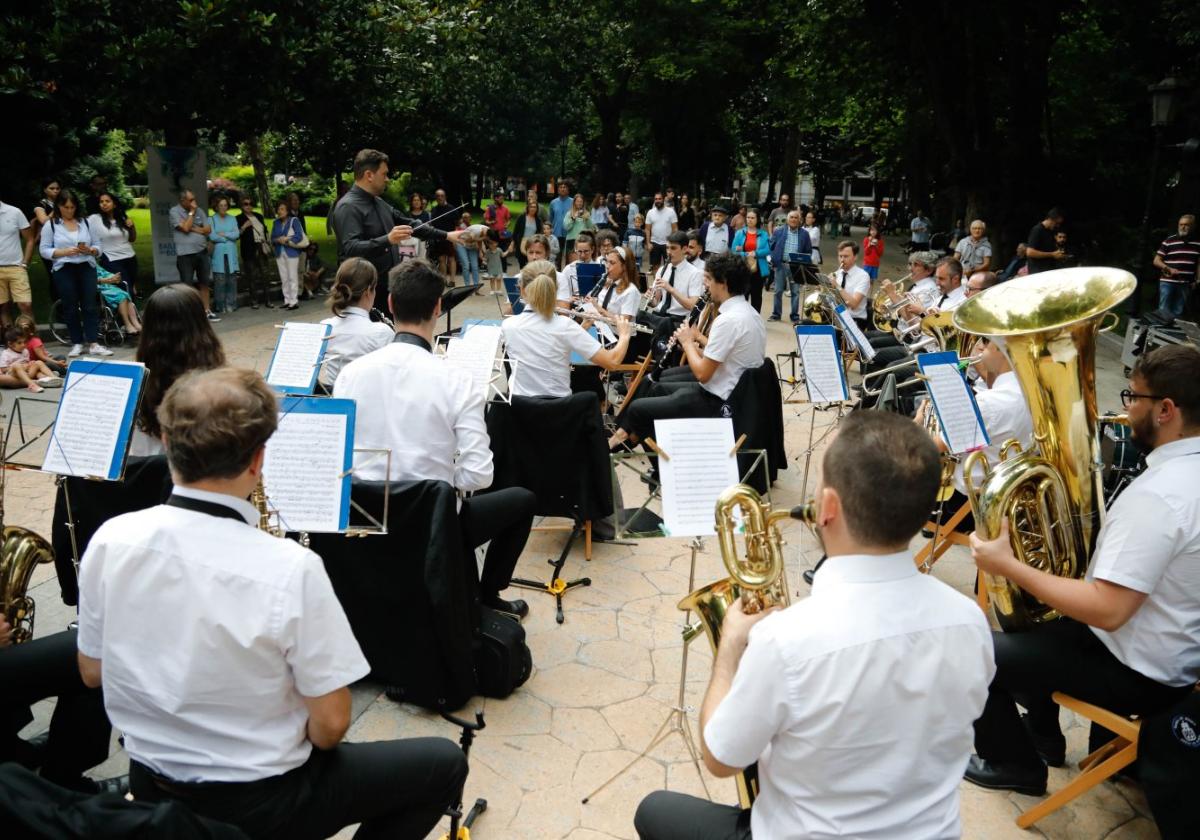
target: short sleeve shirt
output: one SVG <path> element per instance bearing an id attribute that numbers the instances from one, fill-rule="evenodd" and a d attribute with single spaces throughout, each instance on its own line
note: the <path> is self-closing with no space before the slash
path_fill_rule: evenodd
<path id="1" fill-rule="evenodd" d="M 588 361 L 601 349 L 600 343 L 577 323 L 563 316 L 555 315 L 548 319 L 527 308 L 522 314 L 503 320 L 502 331 L 508 357 L 517 361 L 510 384 L 511 393 L 516 396 L 540 396 L 561 397 L 570 396 L 570 368 L 572 351 Z"/>
<path id="2" fill-rule="evenodd" d="M 727 399 L 734 389 L 744 371 L 762 364 L 765 354 L 766 332 L 761 316 L 744 297 L 738 295 L 729 298 L 720 305 L 718 317 L 714 321 L 703 356 L 720 363 L 709 380 L 701 384 L 703 388 L 721 399 Z"/>
<path id="3" fill-rule="evenodd" d="M 23 244 L 21 238 L 21 231 L 28 229 L 30 225 L 23 212 L 16 207 L 0 202 L 0 266 L 10 266 L 19 265 L 23 260 Z"/>
<path id="4" fill-rule="evenodd" d="M 1027 246 L 1036 250 L 1049 253 L 1056 251 L 1058 247 L 1055 241 L 1055 232 L 1047 229 L 1043 224 L 1038 223 L 1031 230 L 1026 242 Z M 1036 273 L 1054 268 L 1058 261 L 1052 258 L 1037 258 L 1029 257 L 1027 261 L 1028 273 Z"/>
<path id="5" fill-rule="evenodd" d="M 956 248 L 956 255 L 962 264 L 964 271 L 964 277 L 969 277 L 970 273 L 976 270 L 983 264 L 984 260 L 992 256 L 992 247 L 986 236 L 981 238 L 978 242 L 969 236 L 960 240 Z"/>
<path id="6" fill-rule="evenodd" d="M 1196 280 L 1197 261 L 1200 257 L 1200 242 L 1183 238 L 1177 235 L 1172 235 L 1165 240 L 1158 249 L 1157 254 L 1161 261 L 1169 267 L 1177 270 L 1178 274 L 1172 277 L 1165 276 L 1161 277 L 1162 282 L 1189 284 Z"/>
<path id="7" fill-rule="evenodd" d="M 672 232 L 672 226 L 676 224 L 678 220 L 674 209 L 665 205 L 662 209 L 652 207 L 646 215 L 645 222 L 650 227 L 651 237 L 651 244 L 660 245 L 665 245 L 669 236 Z"/>
<path id="8" fill-rule="evenodd" d="M 204 234 L 194 233 L 186 233 L 178 229 L 189 214 L 178 203 L 170 208 L 169 215 L 176 255 L 187 255 L 201 252 L 207 249 L 207 238 Z M 204 213 L 196 209 L 193 226 L 208 226 L 208 219 Z"/>

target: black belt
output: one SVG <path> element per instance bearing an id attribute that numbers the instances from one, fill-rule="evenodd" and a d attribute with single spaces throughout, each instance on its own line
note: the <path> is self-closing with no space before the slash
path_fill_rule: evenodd
<path id="1" fill-rule="evenodd" d="M 166 505 L 218 517 L 232 519 L 247 524 L 246 520 L 242 515 L 232 508 L 218 503 L 172 494 L 165 503 Z"/>

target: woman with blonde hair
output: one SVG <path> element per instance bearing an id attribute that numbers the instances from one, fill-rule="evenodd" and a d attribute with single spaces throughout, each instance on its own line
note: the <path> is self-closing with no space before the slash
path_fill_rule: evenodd
<path id="1" fill-rule="evenodd" d="M 346 364 L 391 342 L 394 336 L 394 330 L 385 323 L 371 321 L 371 312 L 375 305 L 378 275 L 375 267 L 365 259 L 353 257 L 343 262 L 339 268 L 329 295 L 329 304 L 333 315 L 320 323 L 331 325 L 331 335 L 327 343 L 325 361 L 319 375 L 319 382 L 330 391 L 340 371 Z"/>
<path id="2" fill-rule="evenodd" d="M 607 349 L 571 318 L 559 315 L 555 311 L 558 287 L 554 265 L 544 260 L 535 260 L 528 263 L 518 276 L 526 307 L 521 314 L 504 320 L 502 330 L 508 356 L 517 362 L 510 383 L 510 392 L 516 396 L 536 396 L 563 397 L 571 395 L 570 376 L 570 359 L 573 352 L 601 367 L 611 370 L 622 362 L 628 348 L 631 326 L 624 318 L 617 325 L 618 342 Z"/>

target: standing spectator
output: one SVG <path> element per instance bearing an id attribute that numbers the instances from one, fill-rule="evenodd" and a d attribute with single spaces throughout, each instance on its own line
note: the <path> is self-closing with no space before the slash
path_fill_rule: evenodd
<path id="1" fill-rule="evenodd" d="M 613 209 L 612 216 L 615 229 L 623 236 L 625 231 L 630 227 L 631 220 L 629 218 L 630 207 L 629 206 L 627 195 L 622 193 L 616 193 L 616 204 Z"/>
<path id="2" fill-rule="evenodd" d="M 301 199 L 299 193 L 294 191 L 289 191 L 286 196 L 288 204 L 289 215 L 297 219 L 301 228 L 307 237 L 307 230 L 306 219 L 301 208 Z M 306 251 L 302 249 L 300 254 L 298 266 L 299 276 L 303 278 L 307 269 L 306 263 L 307 257 Z"/>
<path id="3" fill-rule="evenodd" d="M 868 226 L 868 232 L 862 241 L 863 257 L 863 268 L 872 281 L 877 279 L 880 262 L 885 248 L 885 242 L 880 234 L 876 224 L 872 223 Z"/>
<path id="4" fill-rule="evenodd" d="M 105 176 L 98 173 L 92 176 L 89 181 L 89 194 L 85 200 L 86 215 L 91 216 L 100 212 L 99 201 L 101 194 L 108 191 L 107 180 Z"/>
<path id="5" fill-rule="evenodd" d="M 240 272 L 238 250 L 235 245 L 239 240 L 238 221 L 229 214 L 229 199 L 223 195 L 216 200 L 215 213 L 210 219 L 210 232 L 209 239 L 215 244 L 211 255 L 213 270 L 213 297 L 212 308 L 215 313 L 233 313 L 237 308 L 238 283 Z"/>
<path id="6" fill-rule="evenodd" d="M 34 234 L 40 233 L 40 227 L 48 223 L 53 212 L 55 201 L 62 188 L 61 181 L 56 177 L 48 177 L 42 181 L 42 196 L 33 209 L 33 219 L 36 220 L 38 227 Z"/>
<path id="7" fill-rule="evenodd" d="M 89 217 L 88 224 L 96 233 L 102 252 L 99 264 L 111 273 L 121 275 L 121 285 L 132 297 L 136 297 L 136 282 L 138 274 L 138 266 L 133 247 L 137 234 L 133 220 L 128 217 L 120 201 L 106 190 L 99 195 L 99 212 Z"/>
<path id="8" fill-rule="evenodd" d="M 977 271 L 990 271 L 992 264 L 992 247 L 986 235 L 986 226 L 983 221 L 978 219 L 971 222 L 969 235 L 960 239 L 955 250 L 955 255 L 963 265 L 964 277 L 969 277 Z"/>
<path id="9" fill-rule="evenodd" d="M 624 193 L 625 202 L 628 206 L 628 223 L 627 227 L 635 227 L 635 217 L 641 213 L 640 209 L 634 200 L 634 198 L 629 192 Z M 642 229 L 642 225 L 637 225 L 638 229 Z"/>
<path id="10" fill-rule="evenodd" d="M 633 225 L 625 231 L 625 243 L 630 249 L 640 272 L 642 268 L 643 258 L 645 251 L 645 238 L 644 217 L 639 213 L 634 215 L 631 221 Z"/>
<path id="11" fill-rule="evenodd" d="M 582 194 L 575 194 L 572 206 L 563 222 L 564 237 L 568 253 L 566 257 L 567 262 L 574 261 L 575 244 L 580 234 L 586 231 L 596 230 L 591 220 L 591 215 Z"/>
<path id="12" fill-rule="evenodd" d="M 747 212 L 747 221 L 745 226 L 735 234 L 731 249 L 733 253 L 744 258 L 753 273 L 755 279 L 750 284 L 748 295 L 750 302 L 756 313 L 761 314 L 764 283 L 769 274 L 770 269 L 768 258 L 770 251 L 769 235 L 759 227 L 758 211 L 752 209 Z"/>
<path id="13" fill-rule="evenodd" d="M 503 236 L 508 230 L 511 214 L 504 201 L 504 194 L 502 190 L 496 190 L 493 197 L 493 204 L 487 207 L 484 212 L 484 224 L 489 228 L 495 231 Z M 458 229 L 464 229 L 459 224 Z M 536 208 L 536 196 L 534 202 Z"/>
<path id="14" fill-rule="evenodd" d="M 696 214 L 694 209 L 691 205 L 688 194 L 682 194 L 679 199 L 680 207 L 678 214 L 679 218 L 679 227 L 684 230 L 690 230 L 696 227 Z"/>
<path id="15" fill-rule="evenodd" d="M 730 226 L 726 224 L 727 214 L 725 208 L 718 206 L 712 208 L 710 221 L 704 222 L 700 227 L 698 237 L 702 250 L 702 256 L 705 260 L 729 251 L 734 234 Z"/>
<path id="16" fill-rule="evenodd" d="M 473 286 L 481 287 L 480 269 L 480 243 L 465 243 L 460 240 L 455 246 L 456 255 L 462 274 L 465 286 L 469 287 Z M 457 230 L 461 232 L 467 230 L 470 226 L 472 221 L 470 212 L 463 212 Z M 476 293 L 482 292 L 480 287 Z"/>
<path id="17" fill-rule="evenodd" d="M 423 195 L 418 192 L 413 192 L 410 197 L 409 206 L 409 217 L 411 226 L 415 228 L 418 225 L 429 223 L 431 217 L 429 212 L 426 208 Z M 427 257 L 427 243 L 419 240 L 416 245 L 417 249 L 413 256 L 420 258 Z M 386 276 L 386 271 L 380 272 L 380 276 Z M 381 267 L 376 264 L 377 270 Z M 428 225 L 422 229 L 428 229 Z"/>
<path id="18" fill-rule="evenodd" d="M 1027 240 L 1026 256 L 1029 275 L 1057 267 L 1060 262 L 1066 258 L 1066 253 L 1058 248 L 1054 234 L 1062 225 L 1064 220 L 1063 213 L 1057 208 L 1050 208 L 1042 221 L 1033 226 Z"/>
<path id="19" fill-rule="evenodd" d="M 921 209 L 917 209 L 915 214 L 911 221 L 910 226 L 911 238 L 910 243 L 913 250 L 927 250 L 931 234 L 931 224 L 929 219 L 924 216 Z"/>
<path id="20" fill-rule="evenodd" d="M 593 227 L 599 230 L 603 230 L 611 228 L 611 213 L 605 201 L 603 194 L 597 192 L 593 199 L 591 207 L 591 220 Z"/>
<path id="21" fill-rule="evenodd" d="M 329 273 L 329 268 L 320 257 L 318 244 L 311 241 L 305 250 L 306 255 L 305 272 L 301 277 L 303 288 L 301 295 L 301 300 L 310 300 L 319 295 L 323 282 Z"/>
<path id="22" fill-rule="evenodd" d="M 999 280 L 1006 281 L 1011 279 L 1016 276 L 1022 276 L 1028 273 L 1027 264 L 1027 244 L 1022 242 L 1017 245 L 1015 251 L 1015 256 L 1006 267 L 999 275 Z"/>
<path id="23" fill-rule="evenodd" d="M 556 238 L 560 247 L 560 254 L 565 258 L 566 253 L 565 224 L 566 217 L 572 206 L 572 200 L 569 194 L 569 184 L 565 181 L 559 181 L 557 187 L 558 197 L 550 202 L 550 218 L 553 234 Z"/>
<path id="24" fill-rule="evenodd" d="M 83 353 L 85 341 L 90 355 L 109 356 L 113 352 L 97 343 L 98 325 L 97 279 L 95 258 L 100 254 L 99 243 L 86 221 L 78 216 L 79 204 L 73 193 L 68 190 L 61 190 L 56 198 L 54 210 L 48 223 L 42 229 L 40 236 L 40 252 L 44 260 L 51 264 L 53 282 L 62 304 L 62 311 L 72 342 L 68 357 L 75 357 Z"/>
<path id="25" fill-rule="evenodd" d="M 820 249 L 821 233 L 820 227 L 817 223 L 816 217 L 814 212 L 810 210 L 805 213 L 803 229 L 809 234 L 812 250 L 812 264 L 816 265 L 820 265 L 822 261 Z M 786 224 L 786 216 L 784 222 Z"/>
<path id="26" fill-rule="evenodd" d="M 956 219 L 955 223 L 950 235 L 950 239 L 951 247 L 954 248 L 960 242 L 968 236 L 968 232 L 964 225 L 964 219 Z"/>
<path id="27" fill-rule="evenodd" d="M 1193 235 L 1195 230 L 1195 215 L 1185 214 L 1178 220 L 1177 233 L 1166 238 L 1159 247 L 1152 264 L 1160 270 L 1159 289 L 1159 308 L 1168 311 L 1177 319 L 1185 314 L 1189 291 L 1194 286 L 1197 275 L 1197 262 L 1200 257 L 1200 241 Z"/>
<path id="28" fill-rule="evenodd" d="M 287 200 L 281 200 L 276 203 L 276 218 L 271 229 L 271 240 L 274 244 L 275 255 L 282 288 L 284 310 L 298 310 L 299 264 L 299 257 L 304 234 L 297 219 L 289 214 Z"/>
<path id="29" fill-rule="evenodd" d="M 176 262 L 181 282 L 197 288 L 204 303 L 207 317 L 212 321 L 220 320 L 211 312 L 210 299 L 211 265 L 207 248 L 208 236 L 212 229 L 206 224 L 208 216 L 198 209 L 193 191 L 185 189 L 179 194 L 179 203 L 170 209 L 169 218 L 172 228 L 176 254 Z"/>
<path id="30" fill-rule="evenodd" d="M 524 267 L 529 258 L 526 249 L 528 240 L 533 236 L 542 232 L 543 225 L 546 221 L 546 214 L 539 207 L 537 195 L 532 189 L 527 196 L 525 211 L 515 222 L 513 233 L 513 246 L 520 267 Z"/>
<path id="31" fill-rule="evenodd" d="M 673 188 L 668 187 L 666 191 L 664 205 L 676 211 L 677 216 L 678 215 L 679 207 L 676 194 Z"/>
<path id="32" fill-rule="evenodd" d="M 247 277 L 248 289 L 252 309 L 259 309 L 255 287 L 261 289 L 262 305 L 268 308 L 274 308 L 269 299 L 270 276 L 268 258 L 273 254 L 263 216 L 255 211 L 250 197 L 243 197 L 241 201 L 241 215 L 239 219 L 239 263 Z"/>
<path id="33" fill-rule="evenodd" d="M 746 204 L 739 204 L 737 212 L 730 220 L 730 230 L 737 231 L 743 228 L 746 222 L 746 216 L 748 208 Z M 711 212 L 714 216 L 720 208 L 719 206 L 713 208 Z"/>
<path id="34" fill-rule="evenodd" d="M 30 223 L 18 208 L 0 201 L 0 324 L 6 326 L 10 323 L 7 303 L 11 300 L 17 303 L 21 314 L 32 316 L 32 297 L 27 267 L 31 256 L 34 240 Z"/>
<path id="35" fill-rule="evenodd" d="M 547 254 L 546 259 L 556 264 L 558 263 L 560 245 L 557 237 L 553 235 L 553 229 L 550 222 L 547 220 L 543 222 L 542 233 L 547 239 Z M 529 254 L 529 261 L 536 259 L 532 254 Z"/>
<path id="36" fill-rule="evenodd" d="M 787 194 L 780 194 L 779 199 L 779 205 L 772 210 L 768 217 L 767 224 L 768 235 L 773 235 L 775 229 L 778 225 L 785 224 L 788 214 L 792 209 L 790 196 Z"/>
<path id="37" fill-rule="evenodd" d="M 653 206 L 645 217 L 644 224 L 645 237 L 650 247 L 649 265 L 652 272 L 656 271 L 659 265 L 666 256 L 668 237 L 678 229 L 678 218 L 676 212 L 672 208 L 665 206 L 663 193 L 659 192 L 654 195 Z"/>
<path id="38" fill-rule="evenodd" d="M 811 260 L 812 245 L 807 233 L 801 225 L 799 210 L 788 213 L 785 225 L 778 226 L 770 241 L 771 259 L 774 266 L 774 301 L 772 314 L 768 320 L 780 321 L 782 312 L 782 300 L 784 292 L 790 288 L 791 300 L 791 321 L 794 325 L 800 321 L 799 313 L 800 295 L 799 284 L 795 278 L 795 273 L 804 262 L 806 257 Z"/>
<path id="39" fill-rule="evenodd" d="M 447 195 L 444 189 L 437 188 L 434 195 L 435 202 L 430 209 L 430 222 L 434 228 L 448 234 L 456 230 L 458 222 L 458 216 L 448 202 Z M 433 244 L 431 250 L 431 256 L 436 254 L 439 270 L 445 278 L 452 278 L 455 273 L 455 257 L 453 244 L 446 239 Z M 503 191 L 499 189 L 500 203 L 503 204 L 504 196 Z"/>

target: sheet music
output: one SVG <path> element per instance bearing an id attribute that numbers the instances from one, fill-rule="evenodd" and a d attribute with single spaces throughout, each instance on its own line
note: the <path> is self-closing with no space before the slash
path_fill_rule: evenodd
<path id="1" fill-rule="evenodd" d="M 928 354 L 918 357 L 918 363 L 923 374 L 928 378 L 927 387 L 941 427 L 941 436 L 952 453 L 959 454 L 983 447 L 990 443 L 975 401 L 973 392 L 957 368 L 957 356 L 952 352 Z"/>
<path id="2" fill-rule="evenodd" d="M 864 360 L 869 362 L 874 359 L 876 352 L 847 309 L 843 305 L 837 307 L 835 311 L 844 329 L 848 332 Z"/>
<path id="3" fill-rule="evenodd" d="M 329 334 L 329 325 L 318 323 L 287 322 L 279 337 L 266 379 L 267 383 L 273 387 L 281 390 L 311 392 L 314 384 L 314 378 L 325 347 L 325 336 Z"/>
<path id="4" fill-rule="evenodd" d="M 501 335 L 501 327 L 485 325 L 475 325 L 463 338 L 451 338 L 448 342 L 444 358 L 446 363 L 454 367 L 465 370 L 471 375 L 475 387 L 484 394 L 485 400 L 488 395 L 488 387 L 492 379 Z"/>
<path id="5" fill-rule="evenodd" d="M 803 365 L 805 382 L 810 402 L 820 404 L 850 400 L 835 329 L 831 326 L 815 326 L 797 326 L 795 330 Z"/>
<path id="6" fill-rule="evenodd" d="M 714 507 L 718 497 L 725 489 L 739 482 L 736 455 L 730 456 L 734 443 L 732 420 L 728 418 L 655 420 L 655 441 L 670 458 L 658 458 L 663 500 L 663 530 L 670 536 L 711 535 L 715 533 Z"/>
<path id="7" fill-rule="evenodd" d="M 614 343 L 618 340 L 616 335 L 608 324 L 598 321 L 591 321 L 598 334 L 598 337 L 602 344 L 609 344 Z M 584 302 L 582 305 L 582 310 L 585 315 L 600 315 L 599 311 L 591 302 Z"/>
<path id="8" fill-rule="evenodd" d="M 51 437 L 42 466 L 43 470 L 59 474 L 84 477 L 110 478 L 111 466 L 120 460 L 117 446 L 122 437 L 129 407 L 128 403 L 133 381 L 123 376 L 112 376 L 95 373 L 80 373 L 69 370 Z"/>
<path id="9" fill-rule="evenodd" d="M 336 532 L 343 528 L 344 493 L 348 490 L 341 474 L 350 467 L 345 458 L 348 418 L 346 414 L 296 411 L 282 411 L 276 431 L 267 443 L 263 477 L 265 489 L 271 506 L 278 510 L 280 523 L 287 531 Z"/>

